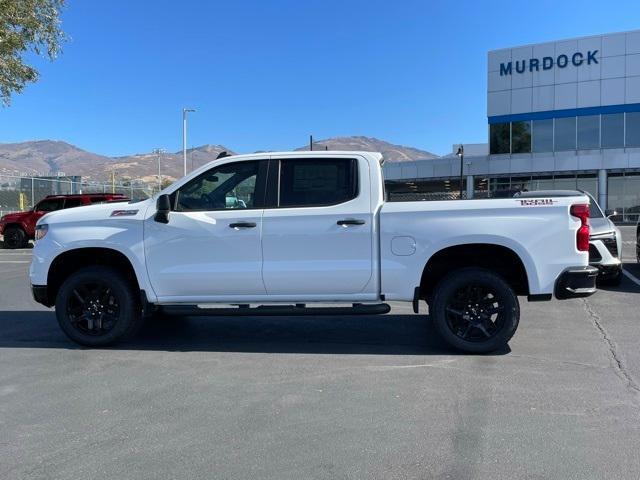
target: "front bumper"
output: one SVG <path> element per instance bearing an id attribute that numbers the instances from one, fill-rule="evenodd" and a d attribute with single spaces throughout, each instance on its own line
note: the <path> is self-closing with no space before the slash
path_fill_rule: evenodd
<path id="1" fill-rule="evenodd" d="M 577 266 L 565 269 L 558 277 L 555 284 L 555 295 L 557 299 L 564 299 L 586 297 L 591 295 L 596 292 L 596 279 L 599 272 L 598 268 L 591 266 Z"/>
<path id="2" fill-rule="evenodd" d="M 45 306 L 50 307 L 54 304 L 49 300 L 48 289 L 46 285 L 31 285 L 32 295 L 35 301 Z"/>

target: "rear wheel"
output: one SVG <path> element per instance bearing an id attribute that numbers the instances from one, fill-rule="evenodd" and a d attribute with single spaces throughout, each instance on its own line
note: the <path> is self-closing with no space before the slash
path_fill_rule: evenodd
<path id="1" fill-rule="evenodd" d="M 439 282 L 436 288 L 430 312 L 436 328 L 447 343 L 460 350 L 476 353 L 485 353 L 504 348 L 515 333 L 519 322 L 519 303 L 517 297 L 509 285 L 498 275 L 488 270 L 477 268 L 466 268 L 452 272 Z"/>
<path id="2" fill-rule="evenodd" d="M 69 276 L 62 285 L 57 295 L 55 308 L 58 321 L 61 328 L 70 339 L 82 345 L 95 347 L 109 345 L 134 334 L 141 324 L 141 313 L 139 303 L 134 294 L 134 290 L 130 282 L 116 270 L 106 267 L 97 266 L 84 268 Z"/>
<path id="3" fill-rule="evenodd" d="M 4 247 L 10 249 L 15 249 L 22 248 L 26 247 L 28 243 L 28 239 L 26 234 L 22 228 L 14 226 L 6 228 L 4 235 Z"/>

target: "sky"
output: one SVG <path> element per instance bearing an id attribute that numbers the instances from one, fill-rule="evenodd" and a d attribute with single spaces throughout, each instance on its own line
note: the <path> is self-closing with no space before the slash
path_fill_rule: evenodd
<path id="1" fill-rule="evenodd" d="M 487 52 L 492 49 L 640 28 L 640 1 L 461 1 L 247 0 L 217 1 L 67 0 L 61 24 L 70 38 L 56 62 L 31 57 L 27 59 L 41 71 L 40 80 L 13 97 L 10 108 L 0 107 L 0 143 L 42 139 L 62 140 L 92 152 L 113 156 L 147 152 L 156 147 L 178 152 L 182 147 L 182 107 L 196 108 L 189 118 L 189 146 L 219 143 L 239 153 L 261 150 L 287 150 L 307 144 L 310 133 L 316 140 L 335 136 L 364 135 L 441 154 L 449 153 L 454 143 L 487 142 L 486 100 Z"/>

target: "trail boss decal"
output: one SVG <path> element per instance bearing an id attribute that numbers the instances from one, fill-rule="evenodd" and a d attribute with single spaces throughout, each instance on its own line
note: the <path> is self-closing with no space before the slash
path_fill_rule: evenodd
<path id="1" fill-rule="evenodd" d="M 557 201 L 552 199 L 522 199 L 524 200 L 519 200 L 521 206 L 548 206 L 557 203 Z"/>
<path id="2" fill-rule="evenodd" d="M 136 210 L 115 210 L 111 213 L 111 217 L 132 216 L 136 215 L 138 212 L 137 208 Z"/>

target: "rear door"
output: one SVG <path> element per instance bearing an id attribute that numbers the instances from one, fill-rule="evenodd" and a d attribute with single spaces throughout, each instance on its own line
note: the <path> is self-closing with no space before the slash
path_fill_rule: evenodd
<path id="1" fill-rule="evenodd" d="M 351 298 L 355 295 L 376 292 L 372 280 L 373 258 L 373 218 L 370 208 L 369 165 L 363 158 L 342 156 L 328 157 L 319 155 L 318 158 L 284 156 L 271 158 L 266 204 L 263 218 L 262 248 L 263 252 L 263 278 L 268 295 L 291 298 L 298 297 L 307 299 L 322 298 L 337 300 Z"/>

